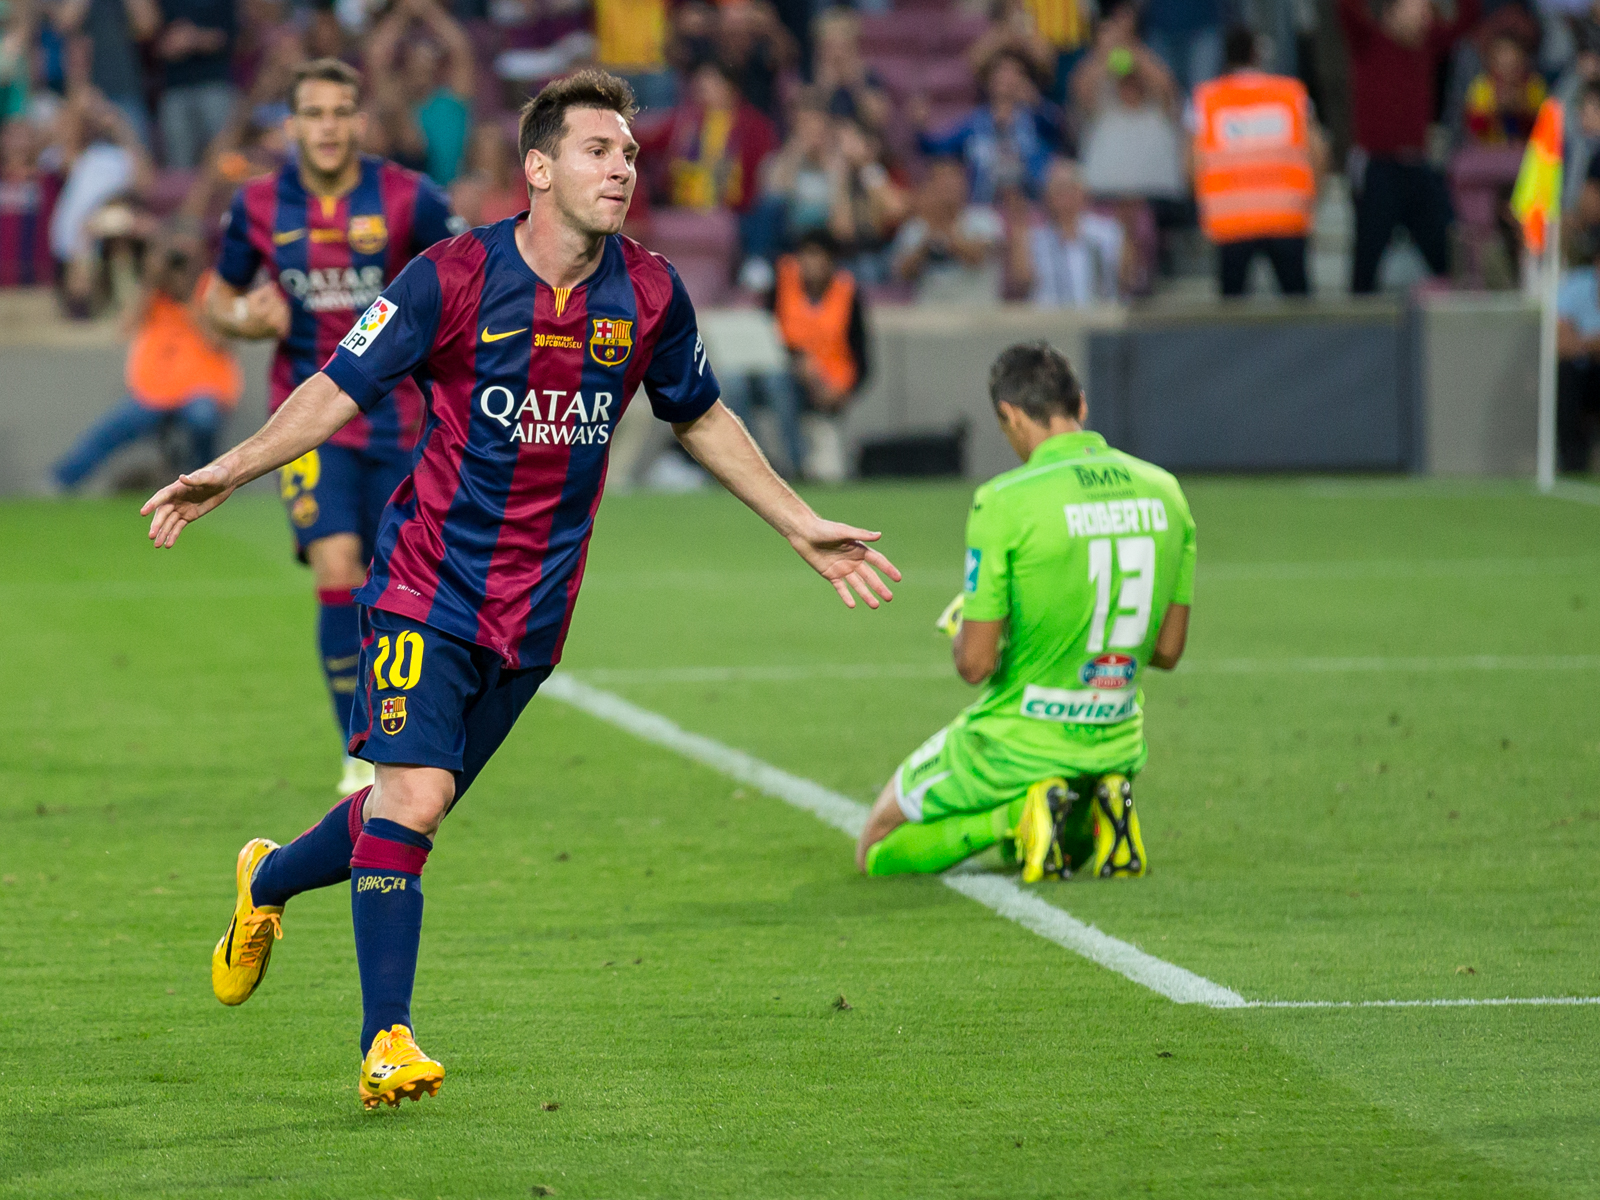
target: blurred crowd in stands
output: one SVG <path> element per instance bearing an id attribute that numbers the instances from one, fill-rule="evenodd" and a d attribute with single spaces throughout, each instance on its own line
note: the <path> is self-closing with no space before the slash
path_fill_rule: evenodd
<path id="1" fill-rule="evenodd" d="M 1306 244 L 1323 212 L 1346 213 L 1341 290 L 1375 291 L 1384 254 L 1401 228 L 1431 276 L 1463 286 L 1515 286 L 1519 253 L 1505 204 L 1536 109 L 1548 94 L 1567 103 L 1569 243 L 1583 249 L 1600 208 L 1600 0 L 1247 0 L 923 0 L 858 0 L 858 7 L 827 7 L 825 0 L 137 0 L 0 0 L 0 285 L 52 285 L 68 313 L 86 316 L 115 299 L 155 229 L 173 221 L 206 238 L 236 184 L 282 160 L 286 74 L 307 57 L 337 56 L 363 69 L 369 150 L 428 173 L 470 223 L 493 222 L 527 205 L 514 143 L 516 107 L 546 80 L 590 62 L 628 77 L 640 99 L 641 180 L 628 231 L 672 258 L 701 306 L 751 302 L 774 291 L 781 256 L 815 233 L 874 302 L 1016 302 L 1080 307 L 1158 292 L 1196 260 L 1220 265 L 1223 292 L 1241 291 L 1252 253 L 1264 251 L 1284 292 L 1306 291 Z M 1245 113 L 1259 74 L 1286 82 L 1266 91 L 1303 116 L 1295 159 L 1273 167 L 1301 217 L 1276 226 L 1229 221 L 1228 165 L 1207 133 L 1218 104 Z"/>

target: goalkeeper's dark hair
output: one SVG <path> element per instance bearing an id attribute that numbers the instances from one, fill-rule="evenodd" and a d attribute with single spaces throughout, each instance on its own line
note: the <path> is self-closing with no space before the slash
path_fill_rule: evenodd
<path id="1" fill-rule="evenodd" d="M 989 377 L 990 398 L 997 410 L 1000 403 L 1010 403 L 1039 424 L 1048 424 L 1052 417 L 1082 418 L 1085 393 L 1066 357 L 1043 340 L 1013 345 L 1001 353 L 992 365 Z"/>
<path id="2" fill-rule="evenodd" d="M 557 156 L 561 142 L 566 134 L 566 113 L 571 108 L 589 108 L 616 112 L 625 120 L 630 122 L 638 111 L 633 89 L 625 80 L 599 69 L 585 69 L 551 82 L 523 106 L 520 113 L 518 145 L 519 155 L 524 162 L 529 151 L 535 149 L 552 158 Z"/>

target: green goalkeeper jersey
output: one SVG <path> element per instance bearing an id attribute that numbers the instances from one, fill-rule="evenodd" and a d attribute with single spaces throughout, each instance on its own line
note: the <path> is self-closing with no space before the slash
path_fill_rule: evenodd
<path id="1" fill-rule="evenodd" d="M 1171 473 L 1109 447 L 1098 433 L 1082 432 L 1053 436 L 1038 447 L 1026 463 L 977 489 L 968 521 L 963 619 L 1007 622 L 1007 638 L 1000 662 L 981 697 L 966 711 L 967 722 L 981 722 L 988 735 L 1026 752 L 1056 756 L 1089 772 L 1137 768 L 1145 758 L 1140 682 L 1169 604 L 1190 604 L 1196 560 L 1195 526 L 1185 497 Z"/>

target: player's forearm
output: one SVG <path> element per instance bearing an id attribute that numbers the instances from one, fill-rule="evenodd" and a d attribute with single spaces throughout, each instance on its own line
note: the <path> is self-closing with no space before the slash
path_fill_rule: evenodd
<path id="1" fill-rule="evenodd" d="M 266 321 L 250 314 L 246 298 L 236 289 L 219 277 L 215 279 L 206 296 L 206 313 L 214 328 L 223 336 L 244 340 L 260 340 L 277 337 L 277 331 Z"/>
<path id="2" fill-rule="evenodd" d="M 318 372 L 298 387 L 258 432 L 219 458 L 216 463 L 226 471 L 233 487 L 241 486 L 300 457 L 323 443 L 359 413 L 357 404 L 325 374 Z"/>
<path id="3" fill-rule="evenodd" d="M 816 514 L 776 473 L 739 419 L 719 401 L 696 421 L 673 426 L 674 432 L 685 449 L 732 493 L 787 539 L 801 535 L 808 521 L 816 521 Z"/>
<path id="4" fill-rule="evenodd" d="M 965 682 L 975 685 L 981 683 L 995 672 L 999 661 L 999 648 L 1004 621 L 963 621 L 952 643 L 952 656 L 957 672 Z"/>
<path id="5" fill-rule="evenodd" d="M 1186 643 L 1190 609 L 1188 605 L 1172 604 L 1167 610 L 1159 630 L 1156 644 L 1149 659 L 1150 666 L 1165 670 L 1173 670 L 1183 655 Z"/>

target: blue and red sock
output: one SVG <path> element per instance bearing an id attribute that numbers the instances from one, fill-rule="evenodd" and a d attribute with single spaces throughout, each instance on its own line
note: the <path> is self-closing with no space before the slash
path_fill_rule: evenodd
<path id="1" fill-rule="evenodd" d="M 258 866 L 251 887 L 254 904 L 280 906 L 299 893 L 344 882 L 350 877 L 352 853 L 362 827 L 364 806 L 371 789 L 363 788 L 338 802 L 321 821 L 292 841 L 267 855 Z"/>
<path id="2" fill-rule="evenodd" d="M 349 738 L 349 725 L 359 673 L 360 635 L 357 609 L 353 592 L 348 589 L 319 589 L 319 644 L 321 659 L 341 736 L 341 744 Z"/>
<path id="3" fill-rule="evenodd" d="M 396 1024 L 411 1026 L 410 1006 L 418 954 L 423 907 L 420 877 L 433 843 L 422 834 L 385 818 L 368 818 L 356 842 L 350 863 L 353 925 L 364 1008 L 361 1048 L 364 1057 L 377 1033 Z"/>

